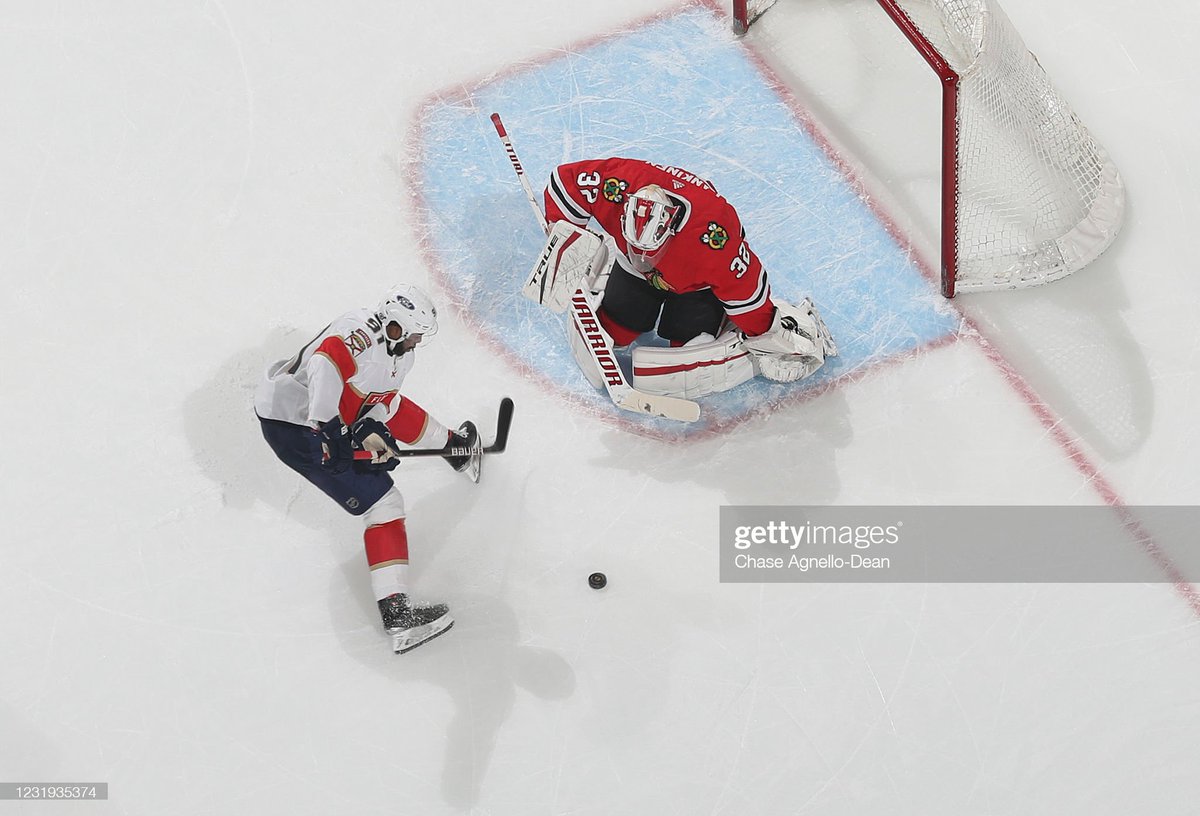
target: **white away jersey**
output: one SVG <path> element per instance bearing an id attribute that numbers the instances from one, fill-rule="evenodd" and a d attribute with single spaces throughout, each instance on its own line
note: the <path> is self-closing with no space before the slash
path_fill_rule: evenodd
<path id="1" fill-rule="evenodd" d="M 295 356 L 270 365 L 256 393 L 255 409 L 259 417 L 314 427 L 338 414 L 347 426 L 369 412 L 382 421 L 390 419 L 400 407 L 401 399 L 398 393 L 404 378 L 414 365 L 414 349 L 397 358 L 388 353 L 379 317 L 370 309 L 358 309 L 338 317 Z"/>

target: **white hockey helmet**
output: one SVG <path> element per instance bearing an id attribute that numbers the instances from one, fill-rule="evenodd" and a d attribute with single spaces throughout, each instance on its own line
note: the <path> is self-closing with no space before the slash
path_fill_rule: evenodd
<path id="1" fill-rule="evenodd" d="M 676 230 L 675 224 L 680 208 L 659 185 L 649 185 L 641 188 L 626 199 L 621 222 L 622 234 L 629 248 L 631 261 L 647 263 L 651 266 Z"/>
<path id="2" fill-rule="evenodd" d="M 377 308 L 388 350 L 392 354 L 404 353 L 399 350 L 400 344 L 413 335 L 420 335 L 422 340 L 430 338 L 437 333 L 437 311 L 430 297 L 418 287 L 408 284 L 398 284 L 390 289 Z M 394 338 L 390 336 L 389 328 L 392 323 L 398 324 L 401 336 Z"/>

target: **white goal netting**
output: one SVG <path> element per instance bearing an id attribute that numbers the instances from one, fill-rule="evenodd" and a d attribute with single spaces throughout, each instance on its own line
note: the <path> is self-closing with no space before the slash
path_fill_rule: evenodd
<path id="1" fill-rule="evenodd" d="M 995 0 L 875 0 L 884 9 L 907 18 L 919 34 L 958 76 L 956 131 L 953 144 L 957 179 L 950 173 L 942 182 L 955 186 L 956 218 L 943 223 L 942 230 L 954 230 L 954 257 L 942 260 L 954 272 L 953 290 L 972 291 L 1026 287 L 1058 279 L 1087 265 L 1109 246 L 1120 227 L 1124 206 L 1122 182 L 1114 165 L 1053 84 Z M 751 2 L 748 20 L 766 10 Z"/>

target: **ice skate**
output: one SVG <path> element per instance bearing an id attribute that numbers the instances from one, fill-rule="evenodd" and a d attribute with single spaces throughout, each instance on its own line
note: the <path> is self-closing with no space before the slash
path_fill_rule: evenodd
<path id="1" fill-rule="evenodd" d="M 455 471 L 464 473 L 476 484 L 480 480 L 482 460 L 482 448 L 480 444 L 478 431 L 474 423 L 468 420 L 463 422 L 458 430 L 452 434 L 451 438 L 447 444 L 447 448 L 468 449 L 470 453 L 463 455 L 446 455 L 446 460 Z"/>
<path id="2" fill-rule="evenodd" d="M 447 604 L 428 604 L 410 603 L 407 594 L 397 593 L 378 601 L 384 628 L 392 638 L 394 653 L 403 654 L 440 635 L 451 628 L 453 624 Z"/>

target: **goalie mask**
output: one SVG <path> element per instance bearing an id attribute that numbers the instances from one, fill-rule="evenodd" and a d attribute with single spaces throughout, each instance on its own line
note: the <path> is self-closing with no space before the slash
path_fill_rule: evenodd
<path id="1" fill-rule="evenodd" d="M 623 211 L 621 225 L 622 234 L 628 246 L 629 257 L 639 272 L 645 273 L 653 269 L 670 238 L 678 228 L 677 222 L 681 209 L 658 185 L 648 185 L 628 197 Z"/>
<path id="2" fill-rule="evenodd" d="M 377 308 L 388 353 L 399 357 L 424 339 L 431 337 L 437 333 L 437 311 L 432 301 L 424 291 L 413 285 L 402 284 L 392 288 Z M 407 343 L 408 339 L 416 337 L 415 342 Z"/>

